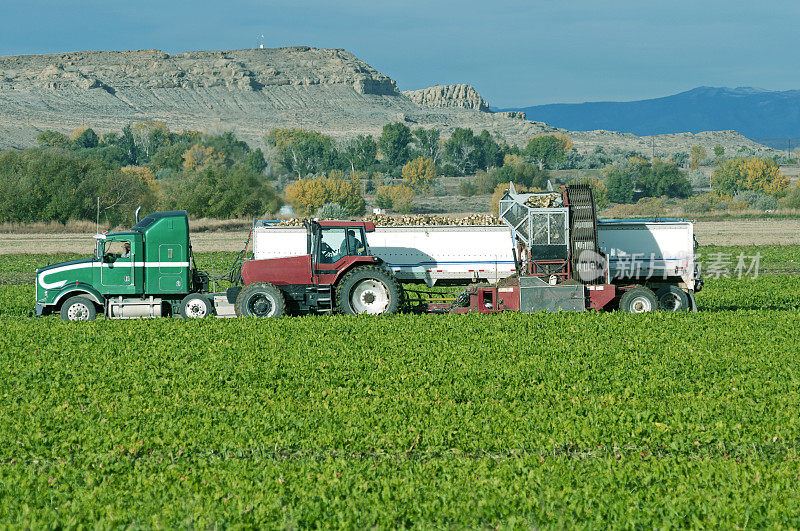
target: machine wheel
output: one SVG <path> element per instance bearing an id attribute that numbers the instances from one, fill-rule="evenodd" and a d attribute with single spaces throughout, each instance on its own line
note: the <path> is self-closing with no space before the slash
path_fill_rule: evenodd
<path id="1" fill-rule="evenodd" d="M 658 300 L 659 309 L 666 311 L 684 312 L 690 310 L 690 299 L 686 292 L 676 286 L 666 286 L 659 289 L 656 293 Z"/>
<path id="2" fill-rule="evenodd" d="M 336 286 L 336 293 L 337 307 L 341 313 L 349 315 L 362 314 L 387 314 L 396 313 L 400 306 L 402 295 L 402 288 L 397 280 L 389 273 L 381 268 L 373 266 L 362 266 L 354 269 L 347 273 Z"/>
<path id="3" fill-rule="evenodd" d="M 213 306 L 209 298 L 204 295 L 196 293 L 193 293 L 188 295 L 182 300 L 179 311 L 180 316 L 184 319 L 198 319 L 208 317 L 214 313 Z"/>
<path id="4" fill-rule="evenodd" d="M 66 300 L 62 306 L 60 312 L 61 318 L 66 321 L 90 321 L 96 319 L 96 309 L 94 303 L 88 298 L 81 296 L 75 296 Z"/>
<path id="5" fill-rule="evenodd" d="M 282 316 L 285 312 L 285 301 L 283 295 L 279 289 L 270 283 L 264 282 L 255 282 L 244 287 L 237 296 L 234 308 L 237 316 L 270 317 L 277 317 Z"/>
<path id="6" fill-rule="evenodd" d="M 658 306 L 657 298 L 653 291 L 645 287 L 635 287 L 624 292 L 620 300 L 619 307 L 620 310 L 628 313 L 648 313 L 656 310 Z"/>

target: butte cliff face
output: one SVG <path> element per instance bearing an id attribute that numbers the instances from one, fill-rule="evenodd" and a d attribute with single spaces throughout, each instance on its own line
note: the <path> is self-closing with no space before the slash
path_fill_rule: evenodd
<path id="1" fill-rule="evenodd" d="M 489 112 L 489 105 L 475 89 L 471 85 L 463 84 L 456 84 L 452 85 L 440 85 L 423 89 L 402 92 L 414 102 L 420 105 L 431 107 L 437 107 L 441 108 L 452 107 L 477 110 L 484 112 Z"/>
<path id="2" fill-rule="evenodd" d="M 440 86 L 401 93 L 392 80 L 345 50 L 292 47 L 288 48 L 190 52 L 169 54 L 154 50 L 117 52 L 73 52 L 56 54 L 0 57 L 0 149 L 33 147 L 37 134 L 46 128 L 66 132 L 86 124 L 100 132 L 118 131 L 132 121 L 162 120 L 173 130 L 191 129 L 208 132 L 231 131 L 254 146 L 263 146 L 263 133 L 277 127 L 299 127 L 317 130 L 341 139 L 361 134 L 379 134 L 384 124 L 401 120 L 411 127 L 438 127 L 447 135 L 457 126 L 489 131 L 506 141 L 523 144 L 533 134 L 558 130 L 541 123 L 524 120 L 517 113 L 488 113 L 488 103 L 469 85 Z M 656 147 L 662 151 L 688 150 L 690 144 L 699 143 L 711 149 L 717 142 L 735 151 L 741 145 L 759 146 L 733 133 L 718 139 L 715 133 L 657 138 Z M 652 140 L 618 133 L 570 133 L 576 146 L 584 152 L 598 145 L 647 151 Z"/>

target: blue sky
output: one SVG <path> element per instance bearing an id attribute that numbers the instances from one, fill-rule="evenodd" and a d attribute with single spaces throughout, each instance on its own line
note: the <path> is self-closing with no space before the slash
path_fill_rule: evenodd
<path id="1" fill-rule="evenodd" d="M 752 86 L 779 90 L 800 88 L 800 69 L 796 68 L 800 53 L 800 2 L 785 0 L 763 0 L 759 2 L 686 0 L 656 1 L 643 0 L 501 1 L 494 2 L 415 0 L 389 2 L 352 0 L 279 2 L 263 0 L 182 1 L 56 0 L 0 0 L 0 55 L 25 54 L 83 50 L 160 49 L 167 52 L 255 47 L 256 34 L 263 33 L 267 47 L 297 45 L 347 49 L 396 81 L 402 90 L 460 82 L 473 84 L 492 106 L 504 107 L 563 102 L 638 99 L 663 96 L 702 85 L 725 86 Z"/>

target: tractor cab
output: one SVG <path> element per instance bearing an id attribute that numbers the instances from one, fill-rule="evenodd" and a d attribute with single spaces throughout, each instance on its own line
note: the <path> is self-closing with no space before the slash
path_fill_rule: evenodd
<path id="1" fill-rule="evenodd" d="M 305 222 L 310 245 L 309 253 L 312 257 L 312 261 L 318 264 L 334 264 L 347 256 L 371 256 L 366 239 L 366 232 L 373 232 L 375 228 L 373 223 L 346 221 L 312 221 Z"/>
<path id="2" fill-rule="evenodd" d="M 395 310 L 399 302 L 400 286 L 383 267 L 381 259 L 372 255 L 365 236 L 376 229 L 373 223 L 358 221 L 325 221 L 309 220 L 304 223 L 307 233 L 306 254 L 276 258 L 247 260 L 242 264 L 241 275 L 244 287 L 230 287 L 227 292 L 228 300 L 237 306 L 237 315 L 274 315 L 274 311 L 296 313 L 332 311 L 337 308 L 345 313 L 381 313 Z M 273 302 L 260 304 L 268 300 Z"/>

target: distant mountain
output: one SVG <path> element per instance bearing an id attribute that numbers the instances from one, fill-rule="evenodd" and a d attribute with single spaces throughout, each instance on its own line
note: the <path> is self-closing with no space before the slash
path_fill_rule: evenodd
<path id="1" fill-rule="evenodd" d="M 600 129 L 628 132 L 638 135 L 647 135 L 718 130 L 734 130 L 751 139 L 800 137 L 800 90 L 780 91 L 771 91 L 747 87 L 730 88 L 720 87 L 700 87 L 678 94 L 660 98 L 626 102 L 590 102 L 578 104 L 555 104 L 503 109 L 525 111 L 528 120 L 545 122 L 552 126 L 577 131 L 588 131 Z"/>

